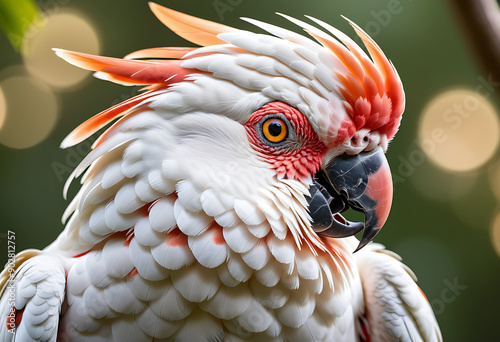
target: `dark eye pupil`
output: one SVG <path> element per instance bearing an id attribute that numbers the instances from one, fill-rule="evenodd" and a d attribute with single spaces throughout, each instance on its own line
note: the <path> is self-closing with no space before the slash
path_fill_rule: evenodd
<path id="1" fill-rule="evenodd" d="M 277 122 L 271 122 L 268 127 L 268 130 L 271 135 L 275 137 L 279 136 L 282 132 L 282 127 L 281 123 Z"/>

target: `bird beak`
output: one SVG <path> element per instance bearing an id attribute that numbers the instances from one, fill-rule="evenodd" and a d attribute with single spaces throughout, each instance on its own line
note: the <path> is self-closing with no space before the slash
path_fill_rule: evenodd
<path id="1" fill-rule="evenodd" d="M 309 189 L 310 193 L 308 200 L 313 229 L 319 234 L 337 238 L 351 236 L 365 228 L 356 252 L 373 239 L 387 220 L 391 207 L 393 190 L 392 179 L 388 163 L 382 148 L 378 147 L 376 149 L 353 156 L 343 155 L 337 157 L 328 162 L 318 174 L 316 179 Z M 365 222 L 351 222 L 345 219 L 340 213 L 350 208 L 363 212 L 365 216 Z"/>

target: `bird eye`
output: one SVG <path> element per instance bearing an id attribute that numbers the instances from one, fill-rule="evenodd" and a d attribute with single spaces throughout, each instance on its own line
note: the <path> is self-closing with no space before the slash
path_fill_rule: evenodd
<path id="1" fill-rule="evenodd" d="M 266 120 L 262 126 L 263 136 L 268 140 L 273 143 L 278 143 L 283 141 L 287 137 L 288 131 L 287 126 L 284 121 L 278 118 L 271 118 Z"/>

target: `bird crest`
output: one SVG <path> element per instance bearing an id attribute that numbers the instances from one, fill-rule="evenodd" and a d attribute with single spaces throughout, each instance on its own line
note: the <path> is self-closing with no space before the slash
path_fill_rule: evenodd
<path id="1" fill-rule="evenodd" d="M 151 101 L 156 96 L 166 91 L 174 84 L 190 80 L 192 75 L 208 73 L 243 85 L 248 69 L 257 71 L 249 75 L 254 82 L 246 88 L 261 91 L 277 100 L 283 100 L 296 107 L 307 116 L 321 140 L 329 146 L 337 145 L 351 138 L 355 132 L 361 129 L 377 132 L 388 141 L 393 138 L 399 126 L 405 103 L 405 96 L 400 79 L 395 69 L 379 47 L 359 26 L 349 21 L 369 52 L 369 56 L 349 37 L 335 28 L 315 18 L 307 17 L 329 33 L 299 20 L 283 15 L 287 19 L 303 28 L 315 41 L 294 32 L 248 18 L 242 18 L 272 35 L 256 34 L 198 18 L 169 9 L 154 3 L 150 3 L 151 10 L 164 24 L 181 37 L 203 47 L 167 47 L 146 49 L 133 52 L 122 59 L 98 56 L 55 48 L 56 53 L 65 60 L 81 68 L 96 71 L 95 77 L 126 85 L 143 85 L 145 92 L 100 113 L 78 126 L 62 143 L 61 147 L 69 147 L 82 141 L 115 119 L 125 116 L 138 106 Z M 224 70 L 224 63 L 216 63 L 216 58 L 231 56 L 239 59 L 231 70 Z M 287 78 L 292 81 L 282 85 L 281 90 L 268 85 L 272 78 Z M 243 57 L 249 53 L 255 58 L 251 63 Z M 99 145 L 106 137 L 106 133 L 94 144 Z M 287 87 L 294 87 L 298 96 L 292 91 L 286 92 Z"/>

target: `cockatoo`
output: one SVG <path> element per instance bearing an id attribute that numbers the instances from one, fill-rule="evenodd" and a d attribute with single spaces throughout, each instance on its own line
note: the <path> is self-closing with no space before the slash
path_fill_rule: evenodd
<path id="1" fill-rule="evenodd" d="M 120 59 L 56 49 L 57 55 L 78 67 L 96 71 L 96 77 L 121 84 L 146 86 L 143 93 L 98 114 L 79 126 L 62 143 L 63 148 L 74 146 L 118 118 L 102 135 L 66 183 L 83 174 L 82 186 L 64 214 L 65 229 L 47 249 L 23 251 L 2 275 L 3 293 L 0 305 L 0 341 L 374 341 L 443 341 L 429 302 L 416 284 L 414 275 L 396 255 L 371 241 L 388 219 L 392 198 L 391 174 L 384 154 L 400 123 L 405 101 L 402 85 L 396 70 L 377 45 L 361 28 L 350 22 L 371 56 L 367 55 L 351 38 L 323 21 L 308 17 L 314 25 L 283 15 L 287 19 L 305 30 L 312 38 L 253 19 L 243 19 L 268 33 L 254 33 L 200 19 L 151 3 L 152 12 L 175 33 L 201 47 L 172 47 L 141 50 Z M 340 214 L 350 208 L 365 213 L 365 222 L 350 222 Z M 352 235 L 363 231 L 360 240 Z"/>

